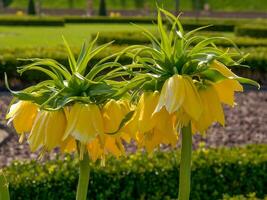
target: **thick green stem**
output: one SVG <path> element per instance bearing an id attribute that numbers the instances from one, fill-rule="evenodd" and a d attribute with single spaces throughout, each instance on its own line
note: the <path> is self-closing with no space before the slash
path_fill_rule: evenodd
<path id="1" fill-rule="evenodd" d="M 85 200 L 87 199 L 87 195 L 89 180 L 90 171 L 89 162 L 89 157 L 87 151 L 86 151 L 82 157 L 82 159 L 80 161 L 80 165 L 79 170 L 80 168 L 79 177 L 78 187 L 77 189 L 76 200 Z"/>
<path id="2" fill-rule="evenodd" d="M 178 200 L 189 200 L 190 194 L 191 171 L 191 167 L 192 147 L 192 138 L 191 123 L 186 127 L 182 128 L 182 142 L 181 155 L 180 168 L 179 187 L 179 193 Z"/>
<path id="3" fill-rule="evenodd" d="M 8 184 L 4 175 L 1 169 L 0 171 L 0 199 L 3 200 L 10 200 L 9 192 L 8 188 Z"/>

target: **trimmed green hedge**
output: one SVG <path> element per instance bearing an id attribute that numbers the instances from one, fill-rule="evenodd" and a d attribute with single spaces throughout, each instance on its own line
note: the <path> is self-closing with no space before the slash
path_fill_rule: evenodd
<path id="1" fill-rule="evenodd" d="M 0 25 L 42 25 L 61 26 L 67 23 L 142 23 L 149 24 L 153 21 L 156 21 L 156 18 L 150 17 L 124 17 L 126 16 L 118 17 L 89 17 L 75 16 L 53 17 L 41 17 L 19 16 L 4 16 L 0 18 Z M 214 25 L 207 28 L 206 30 L 211 31 L 224 31 L 222 32 L 228 31 L 232 32 L 237 25 L 248 24 L 252 24 L 251 19 L 227 19 L 205 18 L 180 18 L 185 30 L 191 30 L 203 26 L 210 25 Z M 253 20 L 253 24 L 258 24 L 263 26 L 267 24 L 267 20 L 261 19 Z"/>
<path id="2" fill-rule="evenodd" d="M 64 19 L 60 18 L 52 17 L 29 17 L 31 16 L 23 17 L 15 17 L 12 16 L 8 17 L 0 17 L 0 25 L 10 26 L 8 25 L 17 26 L 64 26 L 65 24 Z"/>
<path id="3" fill-rule="evenodd" d="M 147 44 L 151 41 L 141 33 L 143 32 L 127 32 L 123 31 L 125 32 L 119 32 L 113 33 L 115 32 L 109 32 L 101 33 L 99 38 L 98 41 L 99 44 L 103 44 L 114 40 L 114 44 L 121 45 L 143 44 Z M 234 37 L 230 39 L 238 46 L 241 47 L 267 47 L 267 39 L 258 39 L 247 37 Z M 202 31 L 197 33 L 198 35 L 209 36 L 209 37 L 214 36 L 225 36 L 219 32 L 212 32 Z M 218 46 L 225 47 L 231 47 L 232 45 L 229 41 L 223 40 L 219 40 L 214 43 Z M 93 37 L 97 36 L 94 33 Z"/>
<path id="4" fill-rule="evenodd" d="M 95 17 L 86 17 L 74 16 L 64 17 L 66 23 L 140 23 L 149 24 L 153 21 L 155 21 L 155 18 L 147 17 L 105 17 L 101 16 Z"/>
<path id="5" fill-rule="evenodd" d="M 0 50 L 0 75 L 2 78 L 5 71 L 11 79 L 13 77 L 18 77 L 18 75 L 16 71 L 17 68 L 28 63 L 24 61 L 18 60 L 18 58 L 52 58 L 65 65 L 68 66 L 67 53 L 64 47 L 60 47 L 54 48 L 39 48 L 11 49 L 4 49 Z M 261 83 L 266 82 L 267 70 L 267 48 L 261 47 L 263 48 L 243 48 L 242 51 L 246 53 L 250 53 L 249 57 L 245 60 L 244 64 L 251 66 L 251 69 L 241 68 L 243 69 L 234 69 L 239 75 L 253 78 Z M 22 77 L 19 77 L 20 79 L 26 82 L 38 81 L 45 78 L 45 75 L 41 73 L 33 71 L 29 71 L 24 73 Z M 109 55 L 116 52 L 121 50 L 125 46 L 119 46 L 113 45 L 108 48 L 104 51 L 97 57 L 92 60 L 90 64 L 92 64 Z M 131 61 L 129 57 L 122 56 L 120 62 L 125 65 Z M 74 54 L 77 55 L 80 48 L 71 48 L 74 50 Z"/>
<path id="6" fill-rule="evenodd" d="M 28 71 L 23 74 L 21 78 L 16 71 L 17 67 L 25 65 L 29 63 L 20 59 L 41 58 L 51 58 L 56 60 L 62 64 L 68 67 L 67 53 L 64 46 L 59 46 L 52 48 L 22 48 L 0 49 L 0 77 L 3 77 L 3 74 L 6 72 L 10 78 L 14 77 L 22 80 L 26 82 L 39 81 L 42 79 L 46 78 L 46 75 L 35 71 Z M 101 59 L 114 53 L 121 50 L 124 46 L 111 46 L 108 48 L 99 55 L 95 57 L 91 60 L 90 65 L 94 64 Z M 129 63 L 131 58 L 126 57 L 122 57 L 119 62 L 125 63 Z M 72 47 L 73 53 L 77 57 L 79 52 L 79 48 Z"/>
<path id="7" fill-rule="evenodd" d="M 259 38 L 267 38 L 267 28 L 265 24 L 265 26 L 261 25 L 246 25 L 242 26 L 239 26 L 235 28 L 235 34 L 238 36 L 245 36 Z"/>
<path id="8" fill-rule="evenodd" d="M 245 196 L 243 195 L 239 195 L 232 197 L 228 196 L 230 195 L 225 195 L 223 199 L 224 200 L 261 200 L 255 196 L 255 193 L 251 193 L 251 194 Z M 263 199 L 266 200 L 267 200 L 267 196 Z"/>
<path id="9" fill-rule="evenodd" d="M 149 156 L 141 153 L 117 160 L 108 157 L 105 168 L 91 163 L 91 176 L 89 188 L 89 195 L 90 199 L 96 199 L 100 200 L 111 199 L 129 200 L 142 199 L 163 200 L 161 199 L 172 199 L 177 197 L 178 182 L 179 152 L 158 152 L 153 156 Z M 249 194 L 253 192 L 259 198 L 263 198 L 267 193 L 266 187 L 267 183 L 267 145 L 253 145 L 243 148 L 201 149 L 193 152 L 192 177 L 192 186 L 191 199 L 196 200 L 213 200 L 222 199 L 224 195 L 232 196 Z M 11 199 L 34 199 L 43 200 L 74 199 L 78 175 L 78 171 L 77 160 L 71 156 L 67 156 L 64 160 L 49 161 L 39 165 L 35 160 L 27 164 L 14 163 L 4 170 L 10 183 L 10 189 Z"/>

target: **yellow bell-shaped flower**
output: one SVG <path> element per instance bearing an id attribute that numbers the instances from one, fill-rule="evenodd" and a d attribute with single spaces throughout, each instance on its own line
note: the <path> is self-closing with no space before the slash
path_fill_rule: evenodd
<path id="1" fill-rule="evenodd" d="M 175 129 L 174 122 L 175 115 L 169 114 L 165 108 L 162 108 L 159 112 L 155 113 L 154 112 L 158 104 L 159 98 L 159 92 L 155 91 L 156 92 L 147 92 L 143 93 L 137 105 L 136 112 L 131 123 L 135 123 L 136 131 L 136 139 L 139 147 L 145 147 L 150 154 L 155 148 L 161 144 L 170 144 L 175 145 L 177 141 L 177 133 Z"/>
<path id="2" fill-rule="evenodd" d="M 191 78 L 187 76 L 182 76 L 177 74 L 166 80 L 162 88 L 159 100 L 159 102 L 155 110 L 155 113 L 159 112 L 163 107 L 165 107 L 167 111 L 171 114 L 180 110 L 181 109 L 183 109 L 187 115 L 189 115 L 192 119 L 197 120 L 198 120 L 202 112 L 202 103 L 196 88 Z"/>
<path id="3" fill-rule="evenodd" d="M 56 147 L 60 147 L 62 145 L 63 137 L 65 132 L 66 126 L 66 118 L 64 112 L 61 110 L 58 111 L 40 111 L 37 116 L 35 120 L 31 131 L 28 140 L 32 151 L 36 151 L 39 148 L 44 147 L 46 151 L 47 150 L 49 151 Z"/>
<path id="4" fill-rule="evenodd" d="M 120 125 L 123 119 L 128 112 L 130 112 L 130 108 L 126 106 L 123 102 L 117 101 L 113 100 L 108 101 L 103 107 L 101 111 L 103 119 L 104 128 L 104 132 L 107 133 L 113 133 L 119 130 L 119 125 Z"/>
<path id="5" fill-rule="evenodd" d="M 203 111 L 198 121 L 197 121 L 193 123 L 196 130 L 202 133 L 206 131 L 210 125 L 214 122 L 218 122 L 222 125 L 224 126 L 225 122 L 223 109 L 220 100 L 216 91 L 213 85 L 209 85 L 204 88 L 200 88 L 199 90 L 199 94 L 201 98 L 203 105 Z"/>
<path id="6" fill-rule="evenodd" d="M 97 135 L 102 134 L 104 133 L 103 120 L 98 106 L 94 104 L 89 104 L 75 103 L 74 105 L 70 107 L 69 112 L 66 108 L 65 110 L 67 118 L 67 126 L 64 138 L 65 139 L 70 135 L 74 137 L 75 139 L 80 141 L 80 142 L 85 144 L 94 139 Z"/>
<path id="7" fill-rule="evenodd" d="M 127 101 L 121 100 L 119 101 L 111 100 L 106 103 L 102 109 L 102 113 L 104 126 L 104 133 L 105 133 L 102 138 L 103 138 L 104 150 L 112 154 L 117 157 L 118 157 L 125 153 L 124 147 L 122 144 L 122 139 L 123 139 L 129 143 L 131 139 L 130 134 L 124 131 L 119 130 L 120 126 L 121 123 L 124 118 L 130 111 L 130 107 Z"/>
<path id="8" fill-rule="evenodd" d="M 8 119 L 8 123 L 13 122 L 14 127 L 17 133 L 22 134 L 30 132 L 32 128 L 34 120 L 35 120 L 38 110 L 38 106 L 35 104 L 29 101 L 18 101 L 18 102 L 12 105 L 11 106 L 7 115 L 6 114 L 6 119 Z"/>

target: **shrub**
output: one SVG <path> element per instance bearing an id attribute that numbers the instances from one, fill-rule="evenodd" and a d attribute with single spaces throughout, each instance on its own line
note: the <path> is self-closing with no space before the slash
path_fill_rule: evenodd
<path id="1" fill-rule="evenodd" d="M 2 78 L 5 71 L 9 77 L 19 77 L 16 71 L 17 67 L 19 67 L 29 63 L 29 61 L 24 61 L 17 58 L 27 59 L 32 58 L 50 58 L 54 59 L 63 64 L 68 66 L 67 53 L 62 45 L 57 47 L 47 48 L 29 48 L 19 49 L 21 48 L 16 49 L 12 48 L 13 49 L 0 49 L 0 75 Z M 22 75 L 21 80 L 26 82 L 39 81 L 47 77 L 43 74 L 38 72 L 33 71 L 29 71 Z M 91 65 L 98 61 L 102 58 L 112 54 L 124 48 L 120 46 L 112 46 L 106 50 L 100 55 L 94 59 L 91 60 Z M 125 63 L 129 63 L 130 59 L 126 57 L 122 57 L 119 62 Z M 75 56 L 78 56 L 78 52 L 79 48 L 73 48 Z"/>
<path id="2" fill-rule="evenodd" d="M 62 46 L 57 47 L 47 48 L 34 48 L 12 49 L 4 49 L 0 50 L 0 74 L 3 78 L 3 73 L 6 71 L 9 77 L 18 77 L 16 70 L 17 67 L 27 64 L 27 62 L 16 59 L 19 58 L 52 58 L 65 65 L 68 65 L 67 54 Z M 250 54 L 243 63 L 252 67 L 251 69 L 241 68 L 233 68 L 236 73 L 240 75 L 253 78 L 261 83 L 266 82 L 267 70 L 267 48 L 261 47 L 263 48 L 243 48 L 242 51 Z M 20 79 L 26 82 L 39 81 L 46 77 L 43 74 L 32 71 L 30 72 L 25 72 Z M 108 48 L 100 55 L 93 60 L 92 59 L 92 64 L 96 62 L 100 59 L 120 50 L 126 46 L 119 46 L 113 45 Z M 127 56 L 122 56 L 120 60 L 121 64 L 127 64 L 132 61 Z M 77 56 L 78 52 L 78 48 L 74 48 L 74 52 Z"/>
<path id="3" fill-rule="evenodd" d="M 28 3 L 29 1 L 28 6 L 28 14 L 31 15 L 36 15 L 36 11 L 35 4 L 34 0 L 29 0 Z"/>
<path id="4" fill-rule="evenodd" d="M 242 195 L 238 195 L 233 197 L 231 197 L 228 195 L 224 195 L 224 196 L 223 200 L 261 200 L 255 196 L 255 193 L 252 193 L 246 196 Z M 263 199 L 266 200 L 267 200 L 267 196 Z"/>
<path id="5" fill-rule="evenodd" d="M 123 45 L 142 44 L 146 44 L 150 43 L 150 40 L 141 33 L 143 32 L 115 32 L 117 33 L 111 32 L 104 32 L 106 33 L 101 33 L 99 38 L 98 41 L 99 44 L 103 44 L 114 40 L 114 44 Z M 267 47 L 267 39 L 258 39 L 246 37 L 234 37 L 230 39 L 238 46 L 241 47 Z M 197 33 L 198 35 L 209 36 L 209 37 L 214 36 L 225 36 L 219 32 L 212 32 L 202 31 L 204 32 L 199 32 Z M 233 46 L 231 42 L 224 40 L 219 40 L 215 42 L 216 45 L 222 47 L 231 47 Z M 97 35 L 93 35 L 94 38 Z"/>
<path id="6" fill-rule="evenodd" d="M 235 34 L 238 36 L 244 36 L 260 38 L 267 38 L 267 27 L 262 25 L 245 25 L 243 26 L 239 26 L 235 28 Z"/>
<path id="7" fill-rule="evenodd" d="M 118 160 L 108 157 L 105 168 L 99 165 L 90 163 L 91 169 L 89 192 L 90 199 L 122 199 L 120 200 L 149 199 L 159 200 L 166 199 L 172 199 L 177 197 L 179 154 L 178 152 L 158 152 L 152 156 L 148 156 L 139 152 L 137 155 L 130 155 L 129 157 Z M 255 196 L 262 199 L 267 193 L 266 189 L 267 181 L 267 145 L 253 145 L 243 148 L 200 149 L 193 153 L 192 176 L 192 188 L 191 199 L 198 200 L 207 200 L 222 199 L 224 194 L 229 196 L 250 194 L 255 191 Z M 10 183 L 10 187 L 11 199 L 74 199 L 78 172 L 77 160 L 71 156 L 67 156 L 64 160 L 61 159 L 40 164 L 33 160 L 27 164 L 23 164 L 16 162 L 4 170 Z"/>
<path id="8" fill-rule="evenodd" d="M 69 16 L 65 17 L 65 22 L 68 23 L 143 23 L 145 24 L 150 23 L 156 19 L 149 17 L 115 17 L 117 18 L 111 17 L 105 17 L 101 16 L 97 17 L 86 17 L 72 16 Z"/>
<path id="9" fill-rule="evenodd" d="M 64 21 L 62 18 L 50 17 L 30 17 L 28 16 L 24 17 L 20 17 L 20 18 L 12 16 L 7 16 L 9 17 L 0 17 L 0 25 L 4 25 L 21 26 L 64 26 Z"/>
<path id="10" fill-rule="evenodd" d="M 105 0 L 100 0 L 99 11 L 99 15 L 102 16 L 107 16 L 106 5 L 106 4 Z"/>

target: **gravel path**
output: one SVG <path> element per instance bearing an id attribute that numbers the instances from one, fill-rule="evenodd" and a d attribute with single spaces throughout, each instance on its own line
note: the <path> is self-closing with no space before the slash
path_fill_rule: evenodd
<path id="1" fill-rule="evenodd" d="M 267 143 L 267 91 L 247 91 L 249 92 L 237 94 L 236 99 L 238 106 L 232 109 L 228 107 L 225 107 L 226 123 L 225 129 L 216 124 L 210 128 L 205 136 L 195 135 L 194 138 L 194 147 L 196 148 L 200 142 L 205 143 L 207 147 L 231 146 L 258 143 Z M 11 98 L 11 96 L 7 93 L 2 93 L 0 96 L 0 111 L 1 115 L 0 120 L 0 126 L 6 128 L 10 135 L 10 137 L 2 144 L 0 144 L 0 167 L 7 165 L 14 160 L 37 159 L 37 154 L 29 152 L 29 148 L 26 143 L 20 144 L 18 142 L 18 138 L 12 127 L 6 127 L 6 122 L 4 116 Z M 54 158 L 56 153 L 47 154 L 47 159 Z M 128 150 L 131 151 L 133 147 L 131 145 Z"/>

